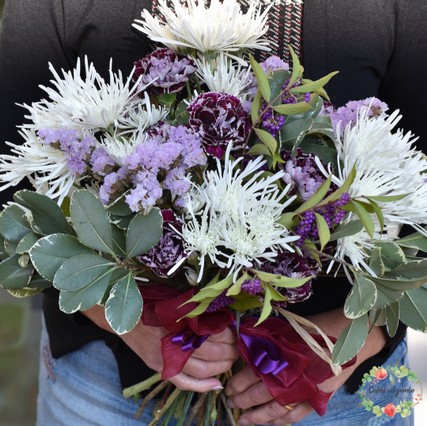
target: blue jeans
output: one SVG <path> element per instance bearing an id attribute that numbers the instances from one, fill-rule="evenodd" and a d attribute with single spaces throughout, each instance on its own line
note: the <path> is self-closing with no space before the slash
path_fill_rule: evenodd
<path id="1" fill-rule="evenodd" d="M 152 419 L 153 404 L 147 406 L 139 419 L 134 419 L 140 403 L 123 397 L 116 361 L 112 351 L 101 341 L 95 341 L 78 350 L 58 359 L 51 358 L 48 337 L 43 324 L 41 342 L 41 358 L 39 378 L 39 392 L 37 404 L 37 426 L 144 426 L 149 424 Z M 334 395 L 329 404 L 327 414 L 322 417 L 313 414 L 305 418 L 299 425 L 306 426 L 360 426 L 385 424 L 391 426 L 411 426 L 413 421 L 413 414 L 403 421 L 398 415 L 394 421 L 385 416 L 378 418 L 359 405 L 359 398 L 355 395 L 351 395 L 341 389 Z M 406 364 L 406 343 L 402 342 L 388 360 L 388 364 Z M 168 426 L 176 424 L 172 420 Z M 383 405 L 391 401 L 386 400 Z"/>

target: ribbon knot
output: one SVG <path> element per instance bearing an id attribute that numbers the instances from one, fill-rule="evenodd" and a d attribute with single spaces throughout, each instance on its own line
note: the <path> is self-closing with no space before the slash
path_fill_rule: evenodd
<path id="1" fill-rule="evenodd" d="M 190 330 L 186 330 L 173 336 L 171 339 L 172 342 L 181 346 L 181 350 L 185 352 L 189 351 L 193 351 L 200 347 L 207 339 L 209 336 L 209 334 L 200 336 Z"/>

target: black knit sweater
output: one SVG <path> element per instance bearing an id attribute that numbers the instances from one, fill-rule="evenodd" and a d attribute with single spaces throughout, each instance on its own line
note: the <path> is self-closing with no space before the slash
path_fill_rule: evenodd
<path id="1" fill-rule="evenodd" d="M 389 104 L 391 109 L 399 108 L 404 116 L 401 126 L 420 136 L 419 147 L 426 148 L 426 132 L 423 123 L 425 109 L 421 107 L 427 98 L 426 70 L 427 64 L 427 32 L 423 29 L 427 18 L 427 1 L 420 0 L 305 0 L 303 20 L 303 64 L 307 78 L 315 79 L 335 70 L 341 71 L 327 86 L 327 90 L 337 107 L 350 100 L 377 96 Z M 131 24 L 144 8 L 151 8 L 152 2 L 139 0 L 8 0 L 5 7 L 0 42 L 0 139 L 15 142 L 21 141 L 14 126 L 23 122 L 24 110 L 14 103 L 30 103 L 38 100 L 45 94 L 36 85 L 46 85 L 51 77 L 46 63 L 50 62 L 57 68 L 71 69 L 75 65 L 77 57 L 87 55 L 101 73 L 107 70 L 110 57 L 114 59 L 114 67 L 122 69 L 124 73 L 129 72 L 134 61 L 147 53 L 152 46 L 143 35 L 132 29 Z M 96 339 L 104 340 L 113 350 L 117 359 L 123 386 L 128 386 L 145 378 L 151 373 L 139 358 L 116 336 L 99 329 L 81 315 L 68 316 L 58 310 L 57 295 L 54 290 L 46 292 L 44 310 L 53 356 L 59 357 Z M 350 286 L 344 281 L 331 278 L 314 283 L 314 295 L 307 301 L 295 307 L 299 314 L 307 315 L 326 311 L 343 305 Z M 403 337 L 406 330 L 402 327 L 381 353 L 365 362 L 353 375 L 347 384 L 352 392 L 359 386 L 361 375 L 373 365 L 381 365 Z M 3 203 L 11 199 L 12 191 L 1 193 Z M 1 152 L 7 152 L 7 146 L 1 142 Z"/>

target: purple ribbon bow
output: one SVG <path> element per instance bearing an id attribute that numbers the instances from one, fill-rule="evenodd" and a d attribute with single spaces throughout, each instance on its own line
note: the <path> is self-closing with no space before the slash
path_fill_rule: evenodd
<path id="1" fill-rule="evenodd" d="M 241 333 L 240 334 L 241 338 L 248 350 L 252 361 L 255 367 L 263 374 L 273 374 L 274 376 L 278 375 L 281 371 L 289 365 L 288 362 L 283 359 L 279 350 L 273 342 L 256 336 L 251 336 Z"/>
<path id="2" fill-rule="evenodd" d="M 201 346 L 207 339 L 210 335 L 204 335 L 200 336 L 196 334 L 192 330 L 187 330 L 177 334 L 170 339 L 174 343 L 181 345 L 181 350 L 185 352 L 187 351 L 191 351 L 195 350 Z"/>

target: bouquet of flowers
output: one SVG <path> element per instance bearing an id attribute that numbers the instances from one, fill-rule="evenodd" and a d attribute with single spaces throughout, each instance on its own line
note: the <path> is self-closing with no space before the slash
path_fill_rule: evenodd
<path id="1" fill-rule="evenodd" d="M 149 325 L 165 327 L 169 333 L 162 341 L 163 380 L 179 373 L 192 353 L 209 336 L 230 326 L 236 330 L 242 360 L 256 371 L 277 401 L 288 405 L 303 392 L 317 412 L 323 415 L 330 395 L 319 392 L 316 385 L 337 372 L 359 352 L 372 325 L 384 325 L 392 337 L 400 321 L 415 329 L 427 330 L 427 260 L 417 256 L 417 251 L 427 251 L 427 212 L 426 157 L 413 147 L 414 136 L 395 129 L 400 117 L 398 111 L 388 114 L 386 105 L 375 98 L 352 102 L 335 110 L 324 88 L 335 72 L 315 81 L 307 79 L 293 49 L 291 65 L 274 56 L 259 64 L 247 50 L 269 50 L 269 42 L 264 39 L 267 11 L 252 4 L 244 14 L 235 0 L 187 1 L 186 5 L 174 0 L 171 7 L 159 0 L 159 18 L 145 10 L 134 26 L 163 46 L 138 61 L 128 78 L 110 69 L 109 81 L 103 80 L 87 58 L 72 71 L 59 73 L 52 67 L 52 87 L 43 87 L 48 98 L 26 106 L 28 123 L 21 126 L 23 145 L 10 144 L 12 153 L 0 156 L 0 180 L 3 190 L 28 178 L 36 190 L 19 190 L 0 215 L 0 286 L 19 298 L 35 294 L 53 285 L 59 292 L 59 309 L 69 314 L 100 304 L 105 306 L 106 320 L 118 334 L 129 332 L 140 320 Z M 343 309 L 351 323 L 336 342 L 307 320 L 288 311 L 285 307 L 311 297 L 311 283 L 318 275 L 333 274 L 342 269 L 352 285 Z M 192 419 L 202 404 L 189 408 L 193 394 L 174 391 L 153 422 L 166 421 L 173 412 Z M 201 398 L 216 416 L 224 415 L 220 409 L 215 411 L 217 395 L 205 394 Z M 402 224 L 412 226 L 414 233 L 399 239 L 399 229 Z M 126 392 L 135 394 L 156 381 L 158 377 Z M 209 423 L 211 413 L 199 420 Z"/>

